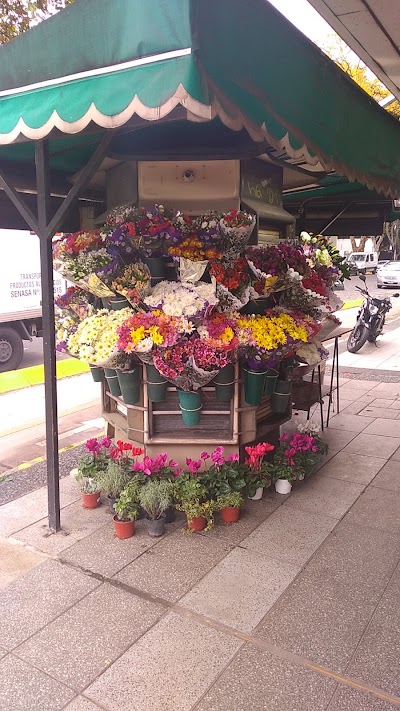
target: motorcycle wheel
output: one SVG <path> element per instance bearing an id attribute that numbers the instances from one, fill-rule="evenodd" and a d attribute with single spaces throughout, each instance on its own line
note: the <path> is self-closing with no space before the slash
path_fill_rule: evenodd
<path id="1" fill-rule="evenodd" d="M 376 341 L 376 336 L 370 333 L 368 333 L 367 338 L 368 342 L 373 343 Z"/>
<path id="2" fill-rule="evenodd" d="M 368 334 L 368 329 L 361 324 L 357 324 L 351 332 L 347 342 L 347 350 L 351 353 L 355 353 L 360 350 L 367 340 Z"/>

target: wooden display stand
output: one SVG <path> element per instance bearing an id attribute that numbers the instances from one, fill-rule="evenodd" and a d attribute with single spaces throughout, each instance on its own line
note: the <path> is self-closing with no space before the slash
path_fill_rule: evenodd
<path id="1" fill-rule="evenodd" d="M 196 460 L 204 450 L 209 451 L 220 445 L 224 447 L 226 455 L 239 452 L 242 456 L 244 446 L 266 440 L 273 444 L 277 443 L 280 425 L 291 419 L 291 401 L 285 414 L 276 414 L 271 411 L 271 396 L 265 396 L 258 407 L 245 404 L 241 370 L 237 364 L 235 368 L 235 383 L 234 396 L 230 402 L 221 402 L 216 399 L 215 388 L 212 384 L 203 388 L 202 407 L 200 424 L 189 427 L 185 426 L 182 420 L 176 388 L 172 386 L 168 387 L 166 399 L 160 403 L 153 403 L 148 400 L 147 394 L 146 371 L 142 367 L 141 401 L 135 405 L 126 405 L 121 397 L 114 396 L 109 393 L 106 382 L 102 386 L 102 402 L 103 416 L 107 423 L 107 434 L 117 440 L 133 442 L 138 446 L 143 447 L 148 456 L 154 456 L 161 452 L 168 451 L 169 456 L 182 466 L 186 466 L 186 456 Z"/>

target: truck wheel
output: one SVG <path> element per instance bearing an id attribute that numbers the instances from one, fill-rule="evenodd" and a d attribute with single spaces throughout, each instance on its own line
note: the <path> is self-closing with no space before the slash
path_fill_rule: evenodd
<path id="1" fill-rule="evenodd" d="M 5 372 L 17 369 L 21 363 L 23 356 L 23 342 L 21 336 L 13 328 L 0 326 L 0 372 Z"/>

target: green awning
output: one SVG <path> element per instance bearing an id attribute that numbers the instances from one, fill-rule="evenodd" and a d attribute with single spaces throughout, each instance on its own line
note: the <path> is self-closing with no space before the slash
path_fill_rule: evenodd
<path id="1" fill-rule="evenodd" d="M 176 107 L 183 107 L 189 121 L 208 121 L 217 117 L 229 128 L 236 131 L 245 128 L 255 143 L 265 141 L 282 155 L 331 170 L 391 196 L 400 196 L 400 125 L 357 86 L 265 0 L 92 0 L 77 0 L 74 4 L 25 34 L 0 48 L 0 144 L 58 136 L 56 130 L 71 137 L 72 148 L 74 135 L 90 127 L 93 131 L 123 126 L 135 116 L 154 122 L 169 116 Z M 0 147 L 0 158 L 19 158 L 10 147 L 6 153 Z"/>

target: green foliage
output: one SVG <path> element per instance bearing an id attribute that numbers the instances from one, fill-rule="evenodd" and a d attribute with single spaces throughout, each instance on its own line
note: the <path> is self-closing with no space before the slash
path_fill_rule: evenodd
<path id="1" fill-rule="evenodd" d="M 177 505 L 178 510 L 183 511 L 186 515 L 189 522 L 194 518 L 205 517 L 206 521 L 206 526 L 204 530 L 207 531 L 212 528 L 214 520 L 214 513 L 216 509 L 216 502 L 212 500 L 201 502 L 195 499 L 189 499 L 191 500 L 186 500 Z M 189 527 L 186 531 L 192 532 Z"/>
<path id="2" fill-rule="evenodd" d="M 271 475 L 271 464 L 267 462 L 263 462 L 261 466 L 258 470 L 254 470 L 248 467 L 246 473 L 246 490 L 247 494 L 250 498 L 254 497 L 258 488 L 266 487 L 270 486 L 272 478 Z"/>
<path id="3" fill-rule="evenodd" d="M 177 502 L 181 504 L 185 502 L 196 501 L 204 501 L 207 496 L 207 487 L 201 482 L 200 478 L 193 478 L 186 474 L 182 474 L 177 480 L 175 484 L 175 497 Z"/>
<path id="4" fill-rule="evenodd" d="M 97 461 L 97 460 L 92 454 L 88 453 L 83 455 L 80 459 L 78 464 L 77 473 L 75 477 L 79 482 L 86 478 L 95 478 L 101 470 L 105 468 L 106 464 Z"/>
<path id="5" fill-rule="evenodd" d="M 82 483 L 81 488 L 82 493 L 89 494 L 93 494 L 99 492 L 99 488 L 98 483 L 95 479 L 91 478 L 86 478 L 88 479 L 84 479 Z"/>
<path id="6" fill-rule="evenodd" d="M 171 505 L 172 495 L 172 487 L 170 482 L 165 480 L 149 480 L 141 489 L 139 495 L 140 504 L 146 513 L 149 519 L 154 520 L 160 519 L 165 510 Z"/>
<path id="7" fill-rule="evenodd" d="M 0 0 L 0 44 L 5 43 L 29 29 L 33 25 L 47 18 L 67 5 L 72 3 L 74 0 Z"/>
<path id="8" fill-rule="evenodd" d="M 237 492 L 232 492 L 224 496 L 219 496 L 216 501 L 216 507 L 219 511 L 224 508 L 229 508 L 231 507 L 238 508 L 242 505 L 243 499 L 242 495 Z"/>
<path id="9" fill-rule="evenodd" d="M 117 462 L 110 460 L 105 470 L 98 473 L 97 480 L 100 490 L 105 494 L 112 498 L 118 498 L 128 483 L 131 478 L 129 471 L 125 468 L 120 466 Z"/>
<path id="10" fill-rule="evenodd" d="M 117 501 L 114 505 L 115 510 L 120 521 L 135 520 L 138 514 L 138 504 L 140 488 L 140 484 L 139 477 L 134 477 L 126 486 L 121 493 Z"/>
<path id="11" fill-rule="evenodd" d="M 212 499 L 222 496 L 226 496 L 232 492 L 241 492 L 246 486 L 246 478 L 247 468 L 236 461 L 226 462 L 221 467 L 211 466 L 201 477 L 201 482 L 207 487 L 208 495 Z"/>

